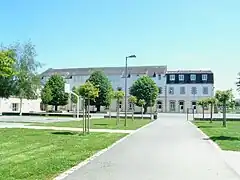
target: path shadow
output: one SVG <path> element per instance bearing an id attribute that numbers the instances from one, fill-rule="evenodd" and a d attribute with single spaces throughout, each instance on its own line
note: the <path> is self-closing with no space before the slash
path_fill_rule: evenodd
<path id="1" fill-rule="evenodd" d="M 222 136 L 212 136 L 209 138 L 203 138 L 203 140 L 210 140 L 210 139 L 214 141 L 221 140 L 237 141 L 240 141 L 240 137 L 236 137 Z"/>

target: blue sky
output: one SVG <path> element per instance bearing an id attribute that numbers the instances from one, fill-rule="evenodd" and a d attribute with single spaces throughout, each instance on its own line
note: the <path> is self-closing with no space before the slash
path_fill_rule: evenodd
<path id="1" fill-rule="evenodd" d="M 236 89 L 235 84 L 236 76 L 240 69 L 237 65 L 237 60 L 239 63 L 240 47 L 240 13 L 239 9 L 240 5 L 240 0 L 170 0 L 168 1 L 156 0 L 52 0 L 9 0 L 1 2 L 0 11 L 1 26 L 0 31 L 0 38 L 1 42 L 7 45 L 17 41 L 23 42 L 30 39 L 35 44 L 38 55 L 37 59 L 46 65 L 44 69 L 51 67 L 56 68 L 74 67 L 119 66 L 123 66 L 124 62 L 125 56 L 136 53 L 137 59 L 129 61 L 129 65 L 168 65 L 169 70 L 188 69 L 211 69 L 215 74 L 215 85 L 217 89 L 226 89 L 231 88 Z"/>

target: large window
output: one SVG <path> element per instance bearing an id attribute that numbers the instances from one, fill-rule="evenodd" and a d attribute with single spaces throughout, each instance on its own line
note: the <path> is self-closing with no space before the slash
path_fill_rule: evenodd
<path id="1" fill-rule="evenodd" d="M 196 81 L 196 74 L 191 74 L 190 77 L 191 82 L 192 81 Z"/>
<path id="2" fill-rule="evenodd" d="M 169 87 L 169 94 L 173 95 L 174 93 L 174 87 Z"/>
<path id="3" fill-rule="evenodd" d="M 208 94 L 208 87 L 203 87 L 203 94 L 206 95 Z"/>
<path id="4" fill-rule="evenodd" d="M 202 80 L 205 81 L 207 81 L 207 76 L 208 78 L 207 74 L 203 74 L 202 76 Z"/>
<path id="5" fill-rule="evenodd" d="M 170 81 L 175 81 L 175 75 L 170 75 Z"/>
<path id="6" fill-rule="evenodd" d="M 192 87 L 191 89 L 191 93 L 194 95 L 198 94 L 197 93 L 197 88 L 196 87 Z"/>
<path id="7" fill-rule="evenodd" d="M 183 86 L 181 87 L 180 88 L 180 94 L 185 94 L 185 87 Z"/>
<path id="8" fill-rule="evenodd" d="M 179 81 L 184 81 L 184 75 L 180 74 L 182 75 L 179 75 Z"/>
<path id="9" fill-rule="evenodd" d="M 162 94 L 162 87 L 157 88 L 159 89 L 159 94 Z"/>

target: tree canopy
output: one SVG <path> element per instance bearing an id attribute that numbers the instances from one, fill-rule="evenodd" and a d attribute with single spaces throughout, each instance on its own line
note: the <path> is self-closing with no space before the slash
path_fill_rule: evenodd
<path id="1" fill-rule="evenodd" d="M 141 106 L 139 102 L 140 98 L 141 99 L 145 101 L 144 107 L 144 111 L 146 112 L 147 111 L 147 107 L 154 106 L 155 103 L 158 95 L 158 91 L 159 91 L 157 86 L 155 82 L 148 76 L 142 76 L 134 82 L 132 86 L 130 88 L 130 95 L 135 96 L 137 99 L 137 103 L 135 103 L 139 106 Z"/>
<path id="2" fill-rule="evenodd" d="M 15 58 L 15 52 L 13 50 L 9 49 L 5 50 L 4 49 L 0 50 L 0 77 L 6 77 L 11 76 L 15 74 L 15 71 L 14 66 L 16 61 Z"/>
<path id="3" fill-rule="evenodd" d="M 84 84 L 80 86 L 78 91 L 79 91 L 80 96 L 84 97 L 85 99 L 89 99 L 93 101 L 95 101 L 95 100 L 99 95 L 99 89 L 94 86 L 89 80 L 88 82 L 87 82 Z"/>
<path id="4" fill-rule="evenodd" d="M 67 104 L 68 102 L 68 93 L 65 93 L 65 88 L 64 90 L 65 83 L 64 79 L 59 75 L 57 74 L 53 74 L 48 80 L 45 85 L 45 87 L 47 87 L 51 90 L 52 94 L 52 98 L 50 102 L 47 104 L 55 106 L 55 109 L 56 111 L 58 106 L 63 106 Z"/>
<path id="5" fill-rule="evenodd" d="M 100 111 L 100 107 L 103 106 L 108 106 L 110 101 L 111 96 L 112 86 L 106 75 L 101 71 L 94 71 L 90 76 L 88 80 L 87 81 L 91 82 L 95 87 L 99 89 L 99 95 L 100 96 L 96 97 L 95 101 L 91 101 L 91 105 L 95 105 L 97 109 L 97 111 Z"/>

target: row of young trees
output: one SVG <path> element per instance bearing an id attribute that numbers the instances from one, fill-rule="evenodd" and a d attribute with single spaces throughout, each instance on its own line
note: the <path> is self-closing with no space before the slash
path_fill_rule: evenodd
<path id="1" fill-rule="evenodd" d="M 220 91 L 221 90 L 216 91 L 215 96 L 215 97 L 206 98 L 204 99 L 198 100 L 197 104 L 202 107 L 203 119 L 204 119 L 205 112 L 205 108 L 209 106 L 210 106 L 210 122 L 212 122 L 213 116 L 213 110 L 215 106 L 219 108 L 222 108 L 223 116 L 223 125 L 225 128 L 227 124 L 226 122 L 226 118 L 227 108 L 233 108 L 235 104 L 233 93 L 231 89 L 230 90 Z"/>
<path id="2" fill-rule="evenodd" d="M 0 98 L 8 98 L 11 96 L 19 97 L 20 101 L 20 115 L 22 115 L 22 99 L 34 99 L 38 97 L 38 91 L 40 88 L 40 79 L 38 73 L 39 68 L 41 68 L 41 64 L 36 60 L 37 53 L 36 55 L 35 46 L 29 41 L 22 44 L 16 43 L 7 47 L 1 46 L 0 49 Z"/>

